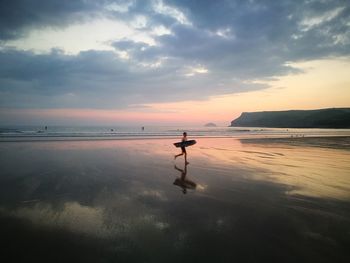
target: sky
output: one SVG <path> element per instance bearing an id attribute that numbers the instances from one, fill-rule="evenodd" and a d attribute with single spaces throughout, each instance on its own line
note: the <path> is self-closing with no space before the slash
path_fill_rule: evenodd
<path id="1" fill-rule="evenodd" d="M 346 0 L 259 0 L 132 0 L 128 1 L 96 0 L 0 0 L 0 124 L 5 125 L 199 125 L 211 122 L 221 125 L 228 125 L 243 112 L 279 110 L 350 107 L 350 2 Z"/>

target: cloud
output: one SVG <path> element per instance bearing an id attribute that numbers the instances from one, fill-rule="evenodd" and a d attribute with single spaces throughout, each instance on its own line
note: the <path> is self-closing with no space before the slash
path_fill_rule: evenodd
<path id="1" fill-rule="evenodd" d="M 190 100 L 204 100 L 211 96 L 263 89 L 269 87 L 262 82 L 275 77 L 301 72 L 291 66 L 291 62 L 350 55 L 350 8 L 348 2 L 340 1 L 204 1 L 157 0 L 151 1 L 49 1 L 43 2 L 32 1 L 13 1 L 9 4 L 0 4 L 0 52 L 0 103 L 0 107 L 77 108 L 124 108 L 129 105 Z M 56 28 L 68 28 L 72 25 L 79 25 L 101 19 L 117 22 L 130 29 L 131 34 L 125 34 L 121 31 L 112 31 L 109 41 L 103 40 L 110 50 L 87 50 L 73 53 L 56 49 L 39 54 L 35 53 L 24 45 L 10 48 L 6 44 L 12 40 L 21 41 L 35 29 Z M 92 29 L 91 36 L 98 37 Z M 92 42 L 102 41 L 96 37 Z M 138 33 L 144 37 L 133 37 Z M 63 32 L 59 37 L 64 38 Z"/>
<path id="2" fill-rule="evenodd" d="M 0 1 L 0 39 L 5 40 L 17 38 L 24 36 L 30 29 L 45 27 L 62 27 L 74 22 L 78 22 L 96 13 L 99 8 L 99 4 L 96 4 L 95 1 L 87 0 L 75 0 L 77 1 L 63 0 L 58 1 L 52 0 L 43 1 L 37 0 L 15 0 L 11 1 Z"/>
<path id="3" fill-rule="evenodd" d="M 140 104 L 154 102 L 174 101 L 199 99 L 204 99 L 211 95 L 215 94 L 218 90 L 223 93 L 229 93 L 233 91 L 244 91 L 261 88 L 258 84 L 246 84 L 238 82 L 232 82 L 221 86 L 209 76 L 203 68 L 189 68 L 185 67 L 182 60 L 174 61 L 165 61 L 164 66 L 158 67 L 146 66 L 142 64 L 135 64 L 133 60 L 120 59 L 113 51 L 91 51 L 81 52 L 77 55 L 66 55 L 58 50 L 54 50 L 48 54 L 37 55 L 29 51 L 3 50 L 0 54 L 0 60 L 4 62 L 0 67 L 1 95 L 0 102 L 3 107 L 68 107 L 79 108 L 83 107 L 100 108 L 119 108 L 126 107 L 131 104 Z M 190 79 L 185 74 L 196 72 L 200 76 Z"/>

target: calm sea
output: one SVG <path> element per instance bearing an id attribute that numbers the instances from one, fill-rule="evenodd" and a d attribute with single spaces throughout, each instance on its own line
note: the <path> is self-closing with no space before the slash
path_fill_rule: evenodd
<path id="1" fill-rule="evenodd" d="M 84 139 L 117 139 L 140 138 L 162 138 L 181 137 L 183 130 L 187 132 L 189 138 L 202 137 L 235 137 L 239 138 L 250 137 L 303 137 L 326 136 L 350 136 L 350 129 L 298 129 L 276 128 L 244 127 L 200 127 L 178 126 L 147 126 L 143 127 L 129 126 L 93 126 L 89 127 L 85 126 L 46 126 L 12 126 L 2 126 L 0 129 L 0 140 L 12 140 L 31 139 L 50 140 L 52 139 L 63 140 L 83 138 Z"/>

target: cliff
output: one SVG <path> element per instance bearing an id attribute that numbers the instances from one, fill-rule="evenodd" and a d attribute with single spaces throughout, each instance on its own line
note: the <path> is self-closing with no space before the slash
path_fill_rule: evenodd
<path id="1" fill-rule="evenodd" d="M 235 127 L 264 127 L 287 128 L 350 128 L 350 108 L 328 108 L 330 109 L 308 110 L 300 110 L 278 111 L 249 112 L 243 112 L 240 117 L 232 121 L 230 126 Z"/>

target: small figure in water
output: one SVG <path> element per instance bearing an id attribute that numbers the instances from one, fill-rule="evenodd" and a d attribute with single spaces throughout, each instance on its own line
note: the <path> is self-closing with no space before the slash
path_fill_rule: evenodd
<path id="1" fill-rule="evenodd" d="M 185 162 L 186 165 L 190 163 L 187 160 L 187 154 L 186 149 L 183 145 L 181 148 L 182 152 L 179 154 L 174 156 L 174 160 L 175 159 L 180 156 L 184 155 L 185 161 Z M 188 141 L 187 140 L 187 134 L 185 131 L 183 134 L 182 142 Z"/>
<path id="2" fill-rule="evenodd" d="M 47 126 L 45 126 L 45 130 L 47 130 Z"/>
<path id="3" fill-rule="evenodd" d="M 144 127 L 142 127 L 142 131 L 144 131 Z"/>

